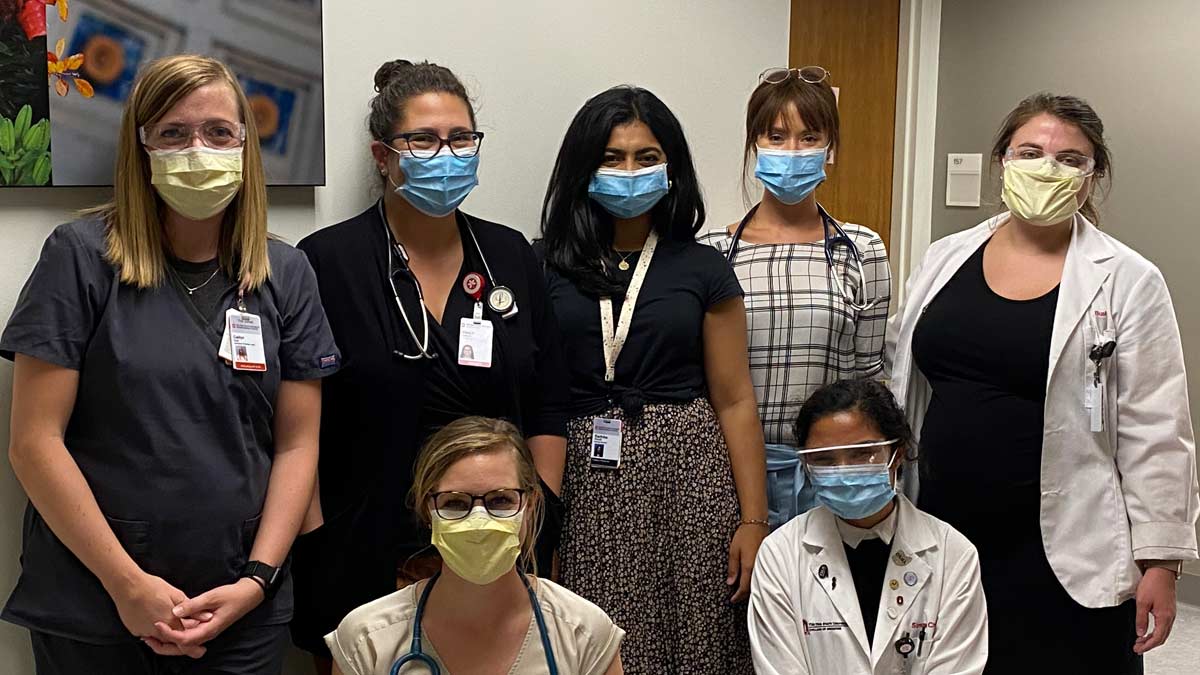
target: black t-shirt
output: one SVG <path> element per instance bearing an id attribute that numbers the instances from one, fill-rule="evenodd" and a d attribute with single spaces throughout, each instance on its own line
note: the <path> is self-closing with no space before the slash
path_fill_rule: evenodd
<path id="1" fill-rule="evenodd" d="M 569 365 L 572 402 L 571 417 L 591 416 L 618 404 L 631 412 L 639 411 L 642 403 L 691 401 L 707 394 L 703 347 L 703 321 L 706 312 L 718 303 L 742 294 L 739 282 L 724 258 L 714 248 L 691 241 L 684 242 L 660 240 L 638 297 L 628 337 L 617 361 L 614 383 L 606 382 L 598 298 L 584 295 L 577 286 L 552 270 L 547 271 L 549 292 L 563 334 L 564 354 Z M 641 253 L 628 257 L 630 269 L 619 276 L 627 287 Z M 614 324 L 619 320 L 624 294 L 613 298 Z M 730 358 L 746 358 L 743 353 Z"/>
<path id="2" fill-rule="evenodd" d="M 856 548 L 842 542 L 853 579 L 856 593 L 864 623 L 865 631 L 869 646 L 872 642 L 878 617 L 878 610 L 891 547 L 878 538 L 863 539 Z"/>
<path id="3" fill-rule="evenodd" d="M 188 300 L 202 317 L 212 317 L 222 297 L 236 282 L 220 269 L 218 258 L 202 262 L 191 262 L 168 256 L 167 261 L 169 268 L 168 278 L 172 283 Z"/>
<path id="4" fill-rule="evenodd" d="M 998 296 L 987 284 L 982 267 L 986 242 L 954 275 L 920 318 L 914 333 L 913 348 L 915 362 L 932 386 L 932 397 L 921 429 L 921 509 L 952 524 L 979 546 L 981 537 L 990 540 L 1009 535 L 995 531 L 1004 522 L 1019 530 L 1036 530 L 1038 521 L 1044 408 L 1050 346 L 1059 288 L 1033 300 L 1019 301 Z"/>

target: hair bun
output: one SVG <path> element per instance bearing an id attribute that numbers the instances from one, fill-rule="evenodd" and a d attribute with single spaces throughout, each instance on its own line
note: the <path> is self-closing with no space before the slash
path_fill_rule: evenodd
<path id="1" fill-rule="evenodd" d="M 374 88 L 376 92 L 382 92 L 390 83 L 399 78 L 409 69 L 415 67 L 413 63 L 404 59 L 397 59 L 383 64 L 379 67 L 374 76 Z"/>

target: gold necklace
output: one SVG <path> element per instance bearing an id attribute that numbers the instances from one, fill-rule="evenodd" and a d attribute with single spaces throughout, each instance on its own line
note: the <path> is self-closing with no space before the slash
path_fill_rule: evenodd
<path id="1" fill-rule="evenodd" d="M 633 251 L 629 251 L 622 256 L 620 251 L 616 251 L 621 258 L 620 262 L 618 264 L 618 269 L 622 271 L 627 271 L 631 268 L 627 260 L 634 254 L 640 252 L 638 249 Z"/>

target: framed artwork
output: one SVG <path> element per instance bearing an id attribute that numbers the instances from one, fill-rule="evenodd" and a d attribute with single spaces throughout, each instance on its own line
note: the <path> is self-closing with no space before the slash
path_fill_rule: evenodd
<path id="1" fill-rule="evenodd" d="M 260 134 L 269 185 L 322 185 L 325 181 L 321 0 L 4 0 L 0 0 L 0 185 L 110 186 L 122 109 L 140 69 L 151 60 L 176 53 L 198 53 L 213 56 L 228 64 L 245 90 Z"/>

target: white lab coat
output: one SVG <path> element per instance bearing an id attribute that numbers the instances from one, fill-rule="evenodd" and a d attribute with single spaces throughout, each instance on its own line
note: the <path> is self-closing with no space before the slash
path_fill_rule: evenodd
<path id="1" fill-rule="evenodd" d="M 1134 595 L 1140 574 L 1134 560 L 1197 558 L 1196 520 L 1199 509 L 1194 442 L 1180 335 L 1168 290 L 1158 268 L 1077 214 L 1064 267 L 1051 339 L 1041 461 L 1041 535 L 1049 563 L 1065 589 L 1079 604 L 1095 608 L 1118 605 Z M 931 387 L 912 359 L 913 332 L 921 314 L 960 267 L 1008 217 L 1007 212 L 933 244 L 908 282 L 905 304 L 889 328 L 886 362 L 892 391 L 904 407 L 917 436 L 931 397 Z M 1100 387 L 1093 387 L 1095 366 L 1088 358 L 1092 345 L 1115 338 L 1116 352 L 1102 363 Z M 908 467 L 906 493 L 915 498 L 918 472 Z"/>
<path id="2" fill-rule="evenodd" d="M 818 507 L 786 523 L 767 538 L 759 550 L 753 575 L 748 618 L 753 661 L 758 675 L 888 675 L 906 673 L 914 675 L 965 675 L 982 673 L 988 654 L 987 609 L 980 579 L 978 556 L 973 544 L 949 525 L 915 508 L 905 497 L 899 496 L 896 529 L 870 648 L 858 599 L 835 516 L 825 507 Z M 906 633 L 920 648 L 905 659 L 896 649 Z M 926 630 L 925 641 L 919 641 L 920 630 Z M 897 580 L 898 588 L 890 589 L 890 580 Z"/>

